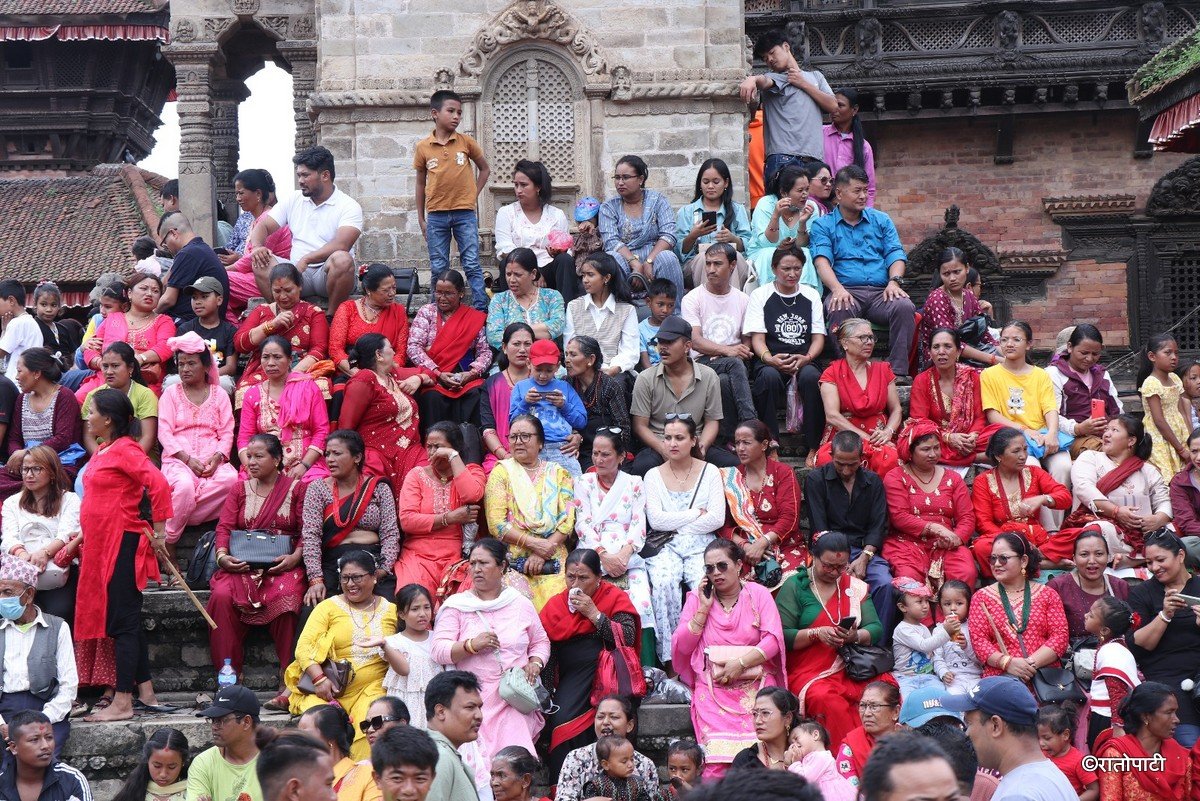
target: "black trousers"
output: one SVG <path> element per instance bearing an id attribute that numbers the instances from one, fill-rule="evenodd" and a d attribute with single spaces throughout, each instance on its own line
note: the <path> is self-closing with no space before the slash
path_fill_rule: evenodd
<path id="1" fill-rule="evenodd" d="M 482 387 L 477 387 L 466 392 L 458 398 L 452 398 L 444 395 L 432 388 L 421 391 L 417 396 L 420 419 L 422 437 L 434 423 L 448 421 L 455 423 L 470 423 L 479 426 L 479 407 Z"/>
<path id="2" fill-rule="evenodd" d="M 774 439 L 778 440 L 780 428 L 780 412 L 786 410 L 786 389 L 787 381 L 780 371 L 755 359 L 752 365 L 752 391 L 755 407 L 761 420 L 767 425 Z M 798 373 L 798 391 L 804 414 L 801 431 L 806 447 L 812 451 L 818 448 L 825 424 L 824 406 L 821 399 L 819 382 L 821 373 L 813 364 L 807 364 Z"/>
<path id="3" fill-rule="evenodd" d="M 151 679 L 148 651 L 142 615 L 143 593 L 137 588 L 135 575 L 136 553 L 143 534 L 124 531 L 112 576 L 108 584 L 106 634 L 114 640 L 116 671 L 116 692 L 136 693 L 137 685 Z"/>

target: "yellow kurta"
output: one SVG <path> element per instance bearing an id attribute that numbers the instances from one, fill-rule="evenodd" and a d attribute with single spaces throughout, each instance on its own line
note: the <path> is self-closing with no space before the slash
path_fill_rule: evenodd
<path id="1" fill-rule="evenodd" d="M 337 801 L 382 801 L 382 794 L 373 777 L 373 770 L 369 762 L 356 762 L 349 757 L 345 757 L 334 766 L 334 785 Z"/>
<path id="2" fill-rule="evenodd" d="M 304 672 L 313 664 L 320 664 L 329 659 L 349 661 L 354 671 L 353 680 L 336 699 L 348 714 L 355 729 L 355 737 L 350 756 L 356 761 L 369 758 L 369 744 L 357 724 L 365 718 L 370 703 L 384 695 L 382 682 L 388 668 L 380 648 L 363 648 L 353 645 L 356 640 L 390 636 L 397 631 L 396 606 L 381 597 L 373 612 L 352 609 L 342 595 L 321 601 L 313 610 L 295 648 L 295 660 L 286 670 L 284 680 L 291 693 L 290 712 L 298 716 L 308 709 L 326 703 L 318 696 L 301 692 L 298 684 Z"/>

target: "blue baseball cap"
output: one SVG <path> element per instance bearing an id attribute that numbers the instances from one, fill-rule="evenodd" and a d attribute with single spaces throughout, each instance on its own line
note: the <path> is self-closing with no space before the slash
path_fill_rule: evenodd
<path id="1" fill-rule="evenodd" d="M 574 218 L 576 222 L 581 222 L 589 220 L 597 215 L 600 205 L 600 201 L 593 197 L 589 196 L 580 200 L 576 205 L 574 211 Z"/>
<path id="2" fill-rule="evenodd" d="M 903 701 L 898 722 L 911 728 L 917 728 L 938 717 L 952 717 L 961 722 L 961 714 L 945 707 L 944 701 L 950 697 L 950 693 L 942 686 L 927 686 L 913 691 L 905 696 Z"/>
<path id="3" fill-rule="evenodd" d="M 953 695 L 941 700 L 944 708 L 962 713 L 978 709 L 990 716 L 996 715 L 1008 722 L 1028 726 L 1035 725 L 1037 721 L 1038 705 L 1032 693 L 1021 681 L 1011 676 L 995 676 L 983 679 L 967 695 Z"/>

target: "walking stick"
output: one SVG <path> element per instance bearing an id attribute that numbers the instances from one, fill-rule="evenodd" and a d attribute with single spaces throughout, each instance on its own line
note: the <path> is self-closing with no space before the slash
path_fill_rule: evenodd
<path id="1" fill-rule="evenodd" d="M 216 630 L 219 626 L 209 614 L 193 591 L 187 584 L 178 569 L 170 559 L 165 560 L 169 572 L 172 574 L 178 585 L 182 587 L 187 596 L 191 602 L 204 618 L 212 630 Z M 152 539 L 151 534 L 146 535 Z"/>

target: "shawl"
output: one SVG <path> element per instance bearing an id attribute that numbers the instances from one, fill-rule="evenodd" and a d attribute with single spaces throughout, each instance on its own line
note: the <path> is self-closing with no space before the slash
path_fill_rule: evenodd
<path id="1" fill-rule="evenodd" d="M 323 547 L 327 550 L 338 547 L 349 534 L 355 530 L 370 504 L 380 479 L 374 475 L 361 478 L 353 493 L 343 499 L 338 497 L 336 484 L 333 488 L 333 500 L 324 508 L 322 531 Z"/>
<path id="2" fill-rule="evenodd" d="M 486 388 L 490 405 L 494 415 L 494 429 L 498 438 L 503 442 L 507 441 L 509 422 L 508 412 L 510 405 L 512 386 L 509 382 L 504 372 L 498 372 L 489 378 Z"/>
<path id="3" fill-rule="evenodd" d="M 1101 493 L 1108 495 L 1117 489 L 1129 477 L 1140 470 L 1147 463 L 1138 457 L 1130 455 L 1114 469 L 1108 472 L 1096 482 L 1096 487 Z"/>
<path id="4" fill-rule="evenodd" d="M 863 727 L 859 726 L 848 733 L 838 752 L 839 772 L 846 778 L 861 778 L 869 757 L 876 743 L 875 737 L 866 732 Z"/>
<path id="5" fill-rule="evenodd" d="M 706 672 L 708 659 L 705 646 L 732 644 L 754 646 L 765 637 L 775 638 L 779 656 L 762 664 L 765 686 L 786 686 L 783 664 L 783 655 L 787 649 L 780 629 L 774 629 L 779 623 L 778 611 L 769 589 L 753 583 L 744 583 L 738 601 L 727 614 L 715 613 L 709 615 L 697 646 L 685 661 L 678 649 L 678 639 L 673 644 L 674 665 L 682 682 L 689 687 L 695 687 Z M 692 591 L 683 611 L 681 626 L 685 626 L 698 604 L 697 591 Z"/>
<path id="6" fill-rule="evenodd" d="M 285 385 L 278 402 L 280 411 L 277 423 L 279 427 L 281 441 L 288 442 L 292 437 L 292 428 L 308 431 L 316 430 L 316 425 L 309 415 L 311 405 L 303 396 L 308 394 L 309 387 L 303 384 L 313 381 L 313 376 L 305 373 L 292 372 L 287 376 Z M 267 390 L 262 389 L 263 395 L 267 394 Z M 317 388 L 313 383 L 312 388 Z"/>
<path id="7" fill-rule="evenodd" d="M 727 520 L 731 521 L 731 530 L 733 534 L 744 537 L 748 543 L 752 543 L 765 536 L 763 528 L 756 518 L 753 497 L 746 484 L 744 474 L 736 467 L 719 469 L 726 501 Z M 764 559 L 773 559 L 779 563 L 781 559 L 778 544 L 764 553 Z M 753 578 L 753 567 L 748 572 Z"/>
<path id="8" fill-rule="evenodd" d="M 943 395 L 939 383 L 939 376 L 936 368 L 929 371 L 932 388 L 931 395 L 950 432 L 963 433 L 969 431 L 974 421 L 973 416 L 972 401 L 974 396 L 978 391 L 978 373 L 974 369 L 958 363 L 955 368 L 955 374 L 953 382 L 950 409 L 945 408 Z"/>
<path id="9" fill-rule="evenodd" d="M 557 493 L 543 493 L 533 483 L 524 467 L 512 458 L 501 460 L 506 470 L 512 491 L 513 501 L 512 515 L 514 522 L 532 534 L 544 538 L 552 532 L 556 524 L 556 514 L 547 506 L 557 500 Z"/>
<path id="10" fill-rule="evenodd" d="M 454 372 L 469 351 L 474 345 L 479 332 L 485 326 L 487 317 L 485 313 L 465 305 L 461 305 L 448 319 L 438 312 L 438 319 L 441 324 L 433 341 L 427 349 L 427 354 L 436 364 L 440 372 Z M 457 398 L 483 384 L 481 377 L 464 385 L 459 390 L 453 390 L 435 383 L 434 390 L 447 397 Z"/>
<path id="11" fill-rule="evenodd" d="M 568 604 L 568 590 L 564 590 L 551 598 L 540 612 L 541 621 L 552 643 L 562 642 L 578 637 L 585 636 L 595 633 L 596 627 L 580 613 L 570 611 Z M 631 615 L 635 621 L 640 621 L 640 617 L 627 594 L 610 582 L 600 581 L 597 590 L 591 597 L 598 610 L 611 620 L 617 612 Z M 640 633 L 634 639 L 640 643 Z M 636 646 L 637 642 L 628 644 Z"/>
<path id="12" fill-rule="evenodd" d="M 1160 753 L 1163 758 L 1163 766 L 1159 771 L 1139 770 L 1129 772 L 1146 792 L 1158 799 L 1185 801 L 1190 757 L 1189 752 L 1172 739 L 1167 739 L 1162 742 Z M 1102 733 L 1095 743 L 1093 751 L 1101 757 L 1129 757 L 1141 759 L 1150 758 L 1136 735 L 1130 733 L 1114 739 L 1110 729 Z"/>
<path id="13" fill-rule="evenodd" d="M 496 611 L 505 608 L 524 596 L 511 587 L 504 586 L 497 598 L 490 600 L 480 599 L 472 589 L 446 597 L 437 613 L 440 618 L 444 610 L 451 609 L 468 614 Z"/>

